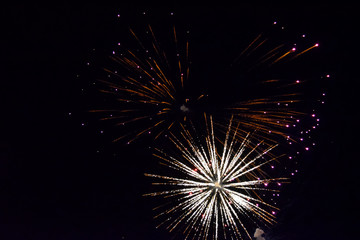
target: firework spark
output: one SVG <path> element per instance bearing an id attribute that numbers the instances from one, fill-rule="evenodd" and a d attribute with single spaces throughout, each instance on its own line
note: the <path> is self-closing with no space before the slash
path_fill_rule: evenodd
<path id="1" fill-rule="evenodd" d="M 241 129 L 238 135 L 241 136 L 246 136 L 246 132 L 252 131 L 254 132 L 253 137 L 257 139 L 266 139 L 268 142 L 273 144 L 279 141 L 276 136 L 292 140 L 294 139 L 289 136 L 289 126 L 292 126 L 306 114 L 297 110 L 287 106 L 294 104 L 299 100 L 278 100 L 274 97 L 267 97 L 269 98 L 255 99 L 237 103 L 233 106 L 226 109 L 233 114 L 235 118 L 234 121 L 241 125 Z M 217 124 L 215 125 L 220 126 L 225 132 L 223 124 Z"/>
<path id="2" fill-rule="evenodd" d="M 297 78 L 285 77 L 287 79 L 274 79 L 272 74 L 268 74 L 270 70 L 281 63 L 287 63 L 300 56 L 319 46 L 319 43 L 311 44 L 303 43 L 299 44 L 293 43 L 293 44 L 273 42 L 262 34 L 258 34 L 233 62 L 232 66 L 237 69 L 235 74 L 244 76 L 253 83 L 249 83 L 254 90 L 248 91 L 261 96 L 257 98 L 249 97 L 232 104 L 225 108 L 234 117 L 234 121 L 241 125 L 241 130 L 239 136 L 245 137 L 247 132 L 254 132 L 253 137 L 257 139 L 265 139 L 272 144 L 280 142 L 278 136 L 283 139 L 295 141 L 294 137 L 289 132 L 289 127 L 295 125 L 305 116 L 307 111 L 300 107 L 298 103 L 305 101 L 304 94 L 300 89 L 306 81 L 301 81 Z M 223 125 L 217 122 L 216 126 L 220 126 L 225 133 L 226 129 Z M 302 45 L 304 49 L 300 49 Z M 273 74 L 278 76 L 280 74 Z"/>
<path id="3" fill-rule="evenodd" d="M 169 156 L 159 149 L 160 154 L 156 154 L 171 171 L 173 170 L 177 173 L 177 177 L 154 174 L 145 174 L 146 176 L 155 178 L 161 181 L 152 184 L 168 186 L 167 190 L 146 194 L 144 196 L 161 196 L 172 199 L 173 204 L 155 217 L 166 218 L 159 226 L 164 225 L 171 231 L 183 225 L 186 238 L 191 237 L 201 239 L 219 239 L 218 236 L 231 237 L 238 239 L 251 238 L 246 226 L 249 222 L 271 224 L 275 222 L 274 215 L 277 208 L 267 203 L 261 199 L 258 193 L 262 191 L 279 191 L 268 188 L 268 184 L 285 180 L 284 178 L 270 178 L 260 179 L 255 172 L 264 165 L 276 159 L 275 157 L 265 160 L 266 154 L 276 146 L 271 146 L 261 150 L 262 142 L 258 143 L 254 147 L 250 147 L 250 140 L 249 135 L 241 142 L 236 141 L 236 131 L 232 131 L 231 121 L 224 142 L 217 141 L 214 134 L 212 117 L 209 124 L 206 124 L 208 133 L 205 139 L 205 143 L 201 144 L 199 139 L 195 139 L 188 130 L 183 129 L 182 136 L 183 141 L 173 136 L 172 141 L 181 153 L 178 157 Z M 218 151 L 218 144 L 221 144 L 222 152 Z"/>
<path id="4" fill-rule="evenodd" d="M 189 43 L 186 39 L 185 44 L 180 44 L 175 27 L 173 27 L 166 45 L 170 50 L 166 51 L 162 48 L 156 36 L 152 27 L 148 25 L 145 31 L 145 36 L 141 35 L 139 36 L 130 28 L 130 32 L 138 47 L 134 50 L 126 49 L 119 54 L 115 50 L 111 59 L 114 64 L 113 69 L 105 68 L 108 79 L 103 79 L 99 80 L 102 84 L 101 92 L 108 94 L 114 95 L 116 99 L 113 109 L 105 109 L 93 110 L 90 112 L 97 112 L 107 116 L 101 119 L 113 121 L 115 125 L 122 126 L 126 126 L 128 131 L 113 141 L 116 141 L 127 137 L 129 143 L 141 136 L 150 134 L 157 138 L 166 131 L 172 128 L 177 122 L 186 119 L 186 116 L 189 111 L 189 105 L 191 101 L 197 101 L 203 97 L 203 94 L 190 99 L 186 94 L 185 91 L 189 76 Z M 171 42 L 169 39 L 173 40 L 174 46 L 170 49 Z"/>

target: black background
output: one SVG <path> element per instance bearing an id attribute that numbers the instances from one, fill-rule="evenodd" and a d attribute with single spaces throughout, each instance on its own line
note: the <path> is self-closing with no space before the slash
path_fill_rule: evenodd
<path id="1" fill-rule="evenodd" d="M 115 42 L 122 33 L 116 32 L 117 14 L 136 24 L 137 15 L 144 11 L 172 12 L 186 14 L 186 23 L 199 31 L 194 34 L 194 45 L 202 46 L 195 57 L 212 58 L 212 49 L 226 59 L 234 57 L 231 51 L 222 51 L 221 46 L 239 36 L 241 32 L 252 32 L 250 28 L 239 31 L 234 28 L 238 21 L 246 19 L 253 25 L 268 23 L 275 19 L 300 32 L 309 32 L 315 41 L 320 40 L 321 46 L 315 66 L 318 72 L 331 75 L 327 88 L 327 102 L 321 112 L 322 124 L 317 134 L 318 145 L 304 162 L 300 174 L 295 177 L 292 184 L 284 190 L 282 210 L 278 218 L 279 224 L 268 230 L 266 239 L 346 239 L 358 236 L 355 228 L 358 224 L 356 210 L 359 202 L 357 165 L 358 157 L 357 151 L 358 143 L 357 65 L 354 52 L 358 43 L 356 18 L 351 5 L 273 5 L 267 4 L 215 6 L 190 6 L 180 2 L 172 2 L 160 7 L 155 4 L 138 2 L 127 3 L 119 1 L 113 4 L 74 4 L 65 2 L 45 5 L 14 3 L 2 7 L 3 24 L 1 65 L 5 67 L 1 79 L 2 108 L 0 178 L 0 239 L 172 239 L 165 229 L 155 229 L 152 210 L 154 201 L 141 196 L 149 190 L 149 180 L 142 175 L 154 169 L 154 165 L 148 158 L 148 151 L 141 145 L 99 148 L 107 144 L 107 139 L 100 136 L 96 123 L 87 122 L 81 113 L 87 110 L 81 91 L 87 84 L 75 78 L 83 68 L 92 49 L 105 47 Z M 214 82 L 210 73 L 205 76 Z M 209 44 L 212 48 L 206 51 Z"/>

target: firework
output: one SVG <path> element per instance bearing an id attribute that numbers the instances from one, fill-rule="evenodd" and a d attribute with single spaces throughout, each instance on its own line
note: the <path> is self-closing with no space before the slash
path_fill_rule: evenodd
<path id="1" fill-rule="evenodd" d="M 277 208 L 267 203 L 259 196 L 259 192 L 278 191 L 267 187 L 274 182 L 278 185 L 285 178 L 260 178 L 256 171 L 266 164 L 278 158 L 274 157 L 266 158 L 275 145 L 261 149 L 262 141 L 252 147 L 249 134 L 241 143 L 236 141 L 237 132 L 232 130 L 231 121 L 223 143 L 217 140 L 214 131 L 212 117 L 210 121 L 207 125 L 207 134 L 204 138 L 204 142 L 192 136 L 190 132 L 184 128 L 182 132 L 182 137 L 178 138 L 173 135 L 171 139 L 180 152 L 179 156 L 170 156 L 160 150 L 155 155 L 169 168 L 167 172 L 174 171 L 174 175 L 169 176 L 154 174 L 146 174 L 144 175 L 160 180 L 152 184 L 168 187 L 164 190 L 148 194 L 145 196 L 160 196 L 172 200 L 170 205 L 159 207 L 164 209 L 155 218 L 166 218 L 158 226 L 165 225 L 169 231 L 182 228 L 186 238 L 191 237 L 201 239 L 217 239 L 221 236 L 238 239 L 251 238 L 246 226 L 250 223 L 271 224 L 275 222 L 274 215 Z"/>
<path id="2" fill-rule="evenodd" d="M 243 91 L 243 97 L 241 91 L 230 95 L 240 95 L 241 100 L 232 100 L 236 103 L 229 103 L 225 110 L 230 116 L 234 116 L 234 121 L 240 125 L 241 130 L 238 135 L 242 138 L 246 137 L 247 132 L 254 132 L 253 137 L 256 139 L 265 139 L 271 144 L 278 143 L 280 139 L 296 141 L 294 136 L 292 136 L 290 128 L 299 125 L 299 120 L 310 114 L 307 114 L 308 110 L 304 110 L 305 101 L 313 101 L 313 99 L 306 99 L 304 88 L 305 80 L 300 80 L 296 76 L 296 72 L 291 76 L 284 74 L 284 68 L 290 67 L 279 63 L 288 64 L 293 60 L 319 46 L 318 42 L 311 44 L 300 42 L 301 45 L 274 42 L 260 34 L 253 39 L 234 61 L 232 64 L 235 77 L 243 81 L 243 88 L 249 91 Z M 226 131 L 226 127 L 221 121 L 216 121 L 216 126 Z M 306 35 L 302 35 L 302 39 Z"/>
<path id="3" fill-rule="evenodd" d="M 179 122 L 186 120 L 186 116 L 189 111 L 189 104 L 202 98 L 201 94 L 193 98 L 189 98 L 185 90 L 187 86 L 189 77 L 189 43 L 187 40 L 179 41 L 175 27 L 172 28 L 166 40 L 166 44 L 167 50 L 161 47 L 161 43 L 157 38 L 151 25 L 147 25 L 144 34 L 136 34 L 134 30 L 130 29 L 130 34 L 135 45 L 133 49 L 127 48 L 120 51 L 113 51 L 111 58 L 113 66 L 104 69 L 107 75 L 107 79 L 100 79 L 101 87 L 100 91 L 107 94 L 114 96 L 115 101 L 112 109 L 104 109 L 92 110 L 92 112 L 96 112 L 106 116 L 100 119 L 111 121 L 118 126 L 125 126 L 126 132 L 114 140 L 127 139 L 128 144 L 143 135 L 151 135 L 156 139 L 166 131 L 171 129 Z"/>
<path id="4" fill-rule="evenodd" d="M 129 143 L 142 136 L 149 135 L 155 140 L 166 132 L 174 130 L 187 120 L 195 115 L 200 116 L 204 112 L 214 115 L 214 125 L 225 133 L 230 116 L 234 116 L 234 122 L 240 123 L 240 128 L 237 132 L 239 140 L 243 140 L 248 132 L 252 132 L 255 139 L 264 139 L 270 144 L 277 144 L 280 138 L 296 142 L 296 138 L 290 133 L 289 128 L 297 124 L 306 114 L 299 103 L 304 101 L 300 88 L 305 81 L 289 78 L 276 80 L 268 69 L 273 69 L 281 63 L 286 63 L 319 46 L 318 42 L 314 44 L 303 43 L 296 45 L 273 41 L 262 34 L 255 37 L 244 49 L 232 64 L 235 78 L 245 78 L 245 83 L 232 89 L 243 89 L 233 93 L 231 89 L 223 94 L 218 91 L 219 85 L 223 85 L 224 81 L 215 83 L 215 92 L 210 96 L 217 102 L 225 96 L 241 96 L 233 98 L 225 104 L 207 104 L 199 105 L 207 94 L 202 93 L 189 84 L 190 69 L 188 31 L 182 30 L 180 35 L 174 26 L 167 31 L 162 30 L 156 32 L 150 24 L 143 31 L 129 30 L 131 41 L 120 44 L 112 52 L 111 61 L 104 70 L 104 75 L 96 86 L 101 92 L 106 94 L 106 105 L 102 101 L 98 109 L 90 111 L 99 113 L 101 120 L 105 120 L 120 128 L 114 141 L 122 140 Z M 223 79 L 227 79 L 227 70 L 223 69 Z"/>

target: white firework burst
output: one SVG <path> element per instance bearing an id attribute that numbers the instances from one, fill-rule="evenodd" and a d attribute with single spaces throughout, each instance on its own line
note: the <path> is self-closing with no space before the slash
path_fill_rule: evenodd
<path id="1" fill-rule="evenodd" d="M 166 225 L 170 232 L 182 225 L 185 238 L 191 237 L 195 239 L 219 239 L 220 235 L 227 239 L 238 239 L 251 238 L 246 226 L 249 222 L 271 224 L 275 222 L 274 210 L 277 208 L 263 201 L 258 194 L 259 191 L 279 191 L 267 188 L 270 182 L 276 182 L 280 185 L 284 178 L 272 178 L 262 179 L 258 177 L 258 171 L 264 165 L 277 158 L 273 157 L 265 161 L 265 155 L 276 146 L 272 146 L 260 151 L 261 142 L 253 146 L 248 136 L 239 143 L 236 139 L 237 131 L 231 132 L 231 120 L 224 142 L 215 141 L 212 118 L 210 116 L 210 127 L 206 123 L 207 129 L 204 144 L 201 144 L 201 140 L 193 137 L 188 130 L 183 129 L 181 140 L 173 135 L 171 139 L 181 154 L 177 156 L 169 156 L 164 151 L 158 150 L 160 154 L 155 154 L 169 169 L 167 170 L 179 174 L 175 176 L 167 176 L 155 174 L 146 174 L 144 175 L 162 180 L 153 185 L 165 185 L 168 189 L 147 194 L 144 196 L 162 196 L 171 200 L 170 205 L 165 205 L 155 209 L 164 209 L 154 218 L 165 218 L 159 225 Z M 217 145 L 222 147 L 222 152 L 218 151 Z"/>

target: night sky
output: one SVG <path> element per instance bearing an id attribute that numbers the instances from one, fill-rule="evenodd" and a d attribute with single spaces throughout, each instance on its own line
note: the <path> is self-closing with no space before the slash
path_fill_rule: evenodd
<path id="1" fill-rule="evenodd" d="M 143 141 L 127 146 L 111 143 L 112 134 L 100 133 L 104 126 L 86 113 L 91 107 L 81 91 L 89 85 L 85 79 L 75 77 L 83 74 L 85 64 L 91 57 L 92 48 L 107 49 L 126 33 L 119 26 L 118 12 L 125 19 L 122 25 L 129 23 L 136 25 L 141 12 L 146 11 L 165 14 L 172 12 L 182 16 L 184 25 L 192 29 L 192 44 L 199 47 L 193 50 L 194 59 L 206 59 L 193 74 L 209 79 L 209 87 L 214 89 L 227 59 L 234 58 L 233 47 L 241 36 L 257 32 L 253 27 L 268 24 L 276 20 L 298 33 L 305 32 L 321 45 L 314 55 L 305 59 L 311 63 L 310 71 L 317 76 L 327 74 L 331 76 L 321 89 L 326 91 L 326 103 L 319 112 L 321 119 L 321 124 L 315 135 L 318 146 L 304 156 L 299 172 L 283 190 L 281 211 L 278 215 L 278 224 L 269 229 L 265 229 L 267 240 L 328 239 L 355 239 L 359 234 L 356 228 L 359 224 L 356 212 L 359 202 L 358 179 L 358 104 L 357 100 L 358 72 L 354 51 L 358 44 L 357 28 L 353 6 L 341 5 L 271 5 L 201 6 L 191 7 L 180 2 L 173 2 L 161 7 L 147 3 L 119 1 L 113 4 L 82 4 L 62 3 L 43 5 L 14 3 L 2 7 L 3 20 L 1 65 L 5 67 L 1 78 L 2 114 L 0 145 L 0 239 L 74 240 L 101 239 L 107 240 L 124 239 L 172 239 L 173 235 L 162 229 L 156 229 L 152 209 L 156 205 L 156 201 L 141 196 L 150 191 L 150 180 L 145 178 L 143 174 L 156 169 L 158 165 Z"/>

